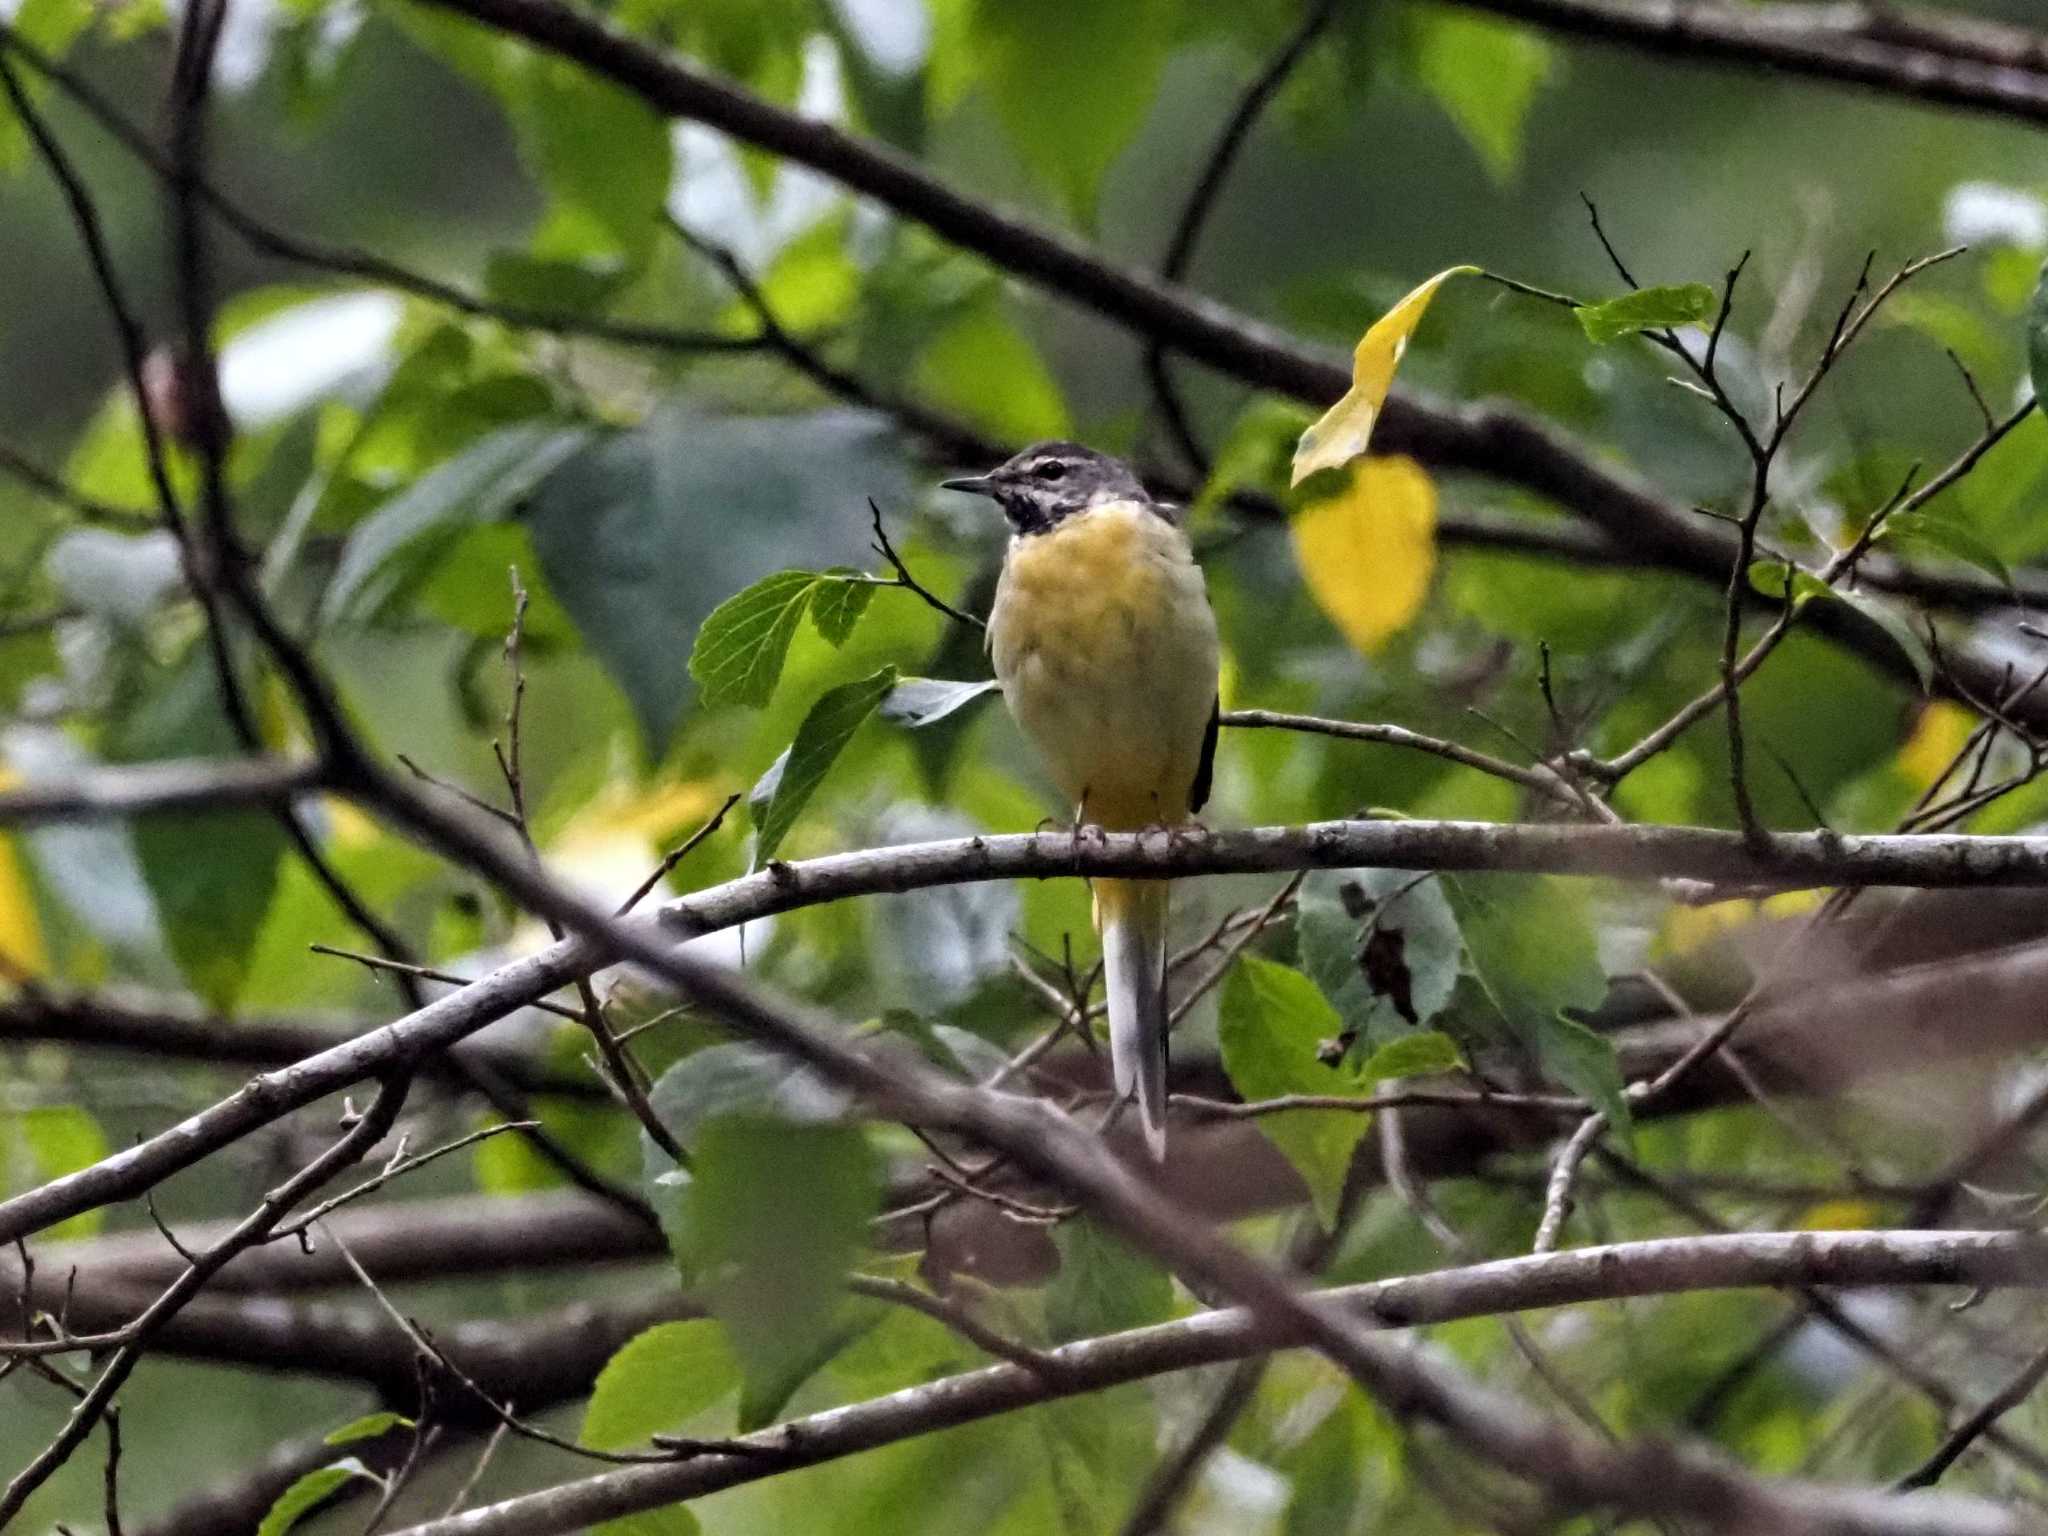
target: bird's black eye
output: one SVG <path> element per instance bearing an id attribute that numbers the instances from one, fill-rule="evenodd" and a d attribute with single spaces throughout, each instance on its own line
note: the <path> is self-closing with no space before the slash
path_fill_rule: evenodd
<path id="1" fill-rule="evenodd" d="M 1056 460 L 1046 460 L 1035 465 L 1032 471 L 1034 477 L 1041 480 L 1054 481 L 1064 477 L 1067 467 L 1063 462 Z"/>

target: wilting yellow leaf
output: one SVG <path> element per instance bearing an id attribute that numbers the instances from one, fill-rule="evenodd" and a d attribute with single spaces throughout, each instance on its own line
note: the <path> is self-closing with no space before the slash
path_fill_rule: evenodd
<path id="1" fill-rule="evenodd" d="M 1478 273 L 1480 268 L 1466 265 L 1445 270 L 1414 289 L 1367 331 L 1355 350 L 1352 388 L 1299 438 L 1293 462 L 1292 484 L 1297 485 L 1317 470 L 1338 467 L 1364 454 L 1398 365 L 1436 290 L 1451 276 Z"/>
<path id="2" fill-rule="evenodd" d="M 1369 652 L 1412 620 L 1426 596 L 1435 560 L 1436 494 L 1428 474 L 1413 460 L 1399 455 L 1365 459 L 1356 465 L 1342 491 L 1307 503 L 1291 520 L 1290 529 L 1297 561 L 1314 600 L 1355 647 Z"/>
<path id="3" fill-rule="evenodd" d="M 1898 753 L 1897 768 L 1916 791 L 1928 789 L 1953 763 L 1976 726 L 1976 717 L 1966 707 L 1947 701 L 1934 701 L 1922 711 L 1912 733 Z"/>

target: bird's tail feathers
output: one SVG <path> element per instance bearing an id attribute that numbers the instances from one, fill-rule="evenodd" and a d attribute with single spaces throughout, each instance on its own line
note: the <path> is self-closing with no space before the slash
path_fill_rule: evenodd
<path id="1" fill-rule="evenodd" d="M 1167 1016 L 1165 970 L 1169 886 L 1163 881 L 1096 881 L 1096 913 L 1101 935 L 1114 1084 L 1120 1097 L 1135 1095 L 1146 1143 L 1155 1161 L 1164 1159 L 1166 1131 Z"/>

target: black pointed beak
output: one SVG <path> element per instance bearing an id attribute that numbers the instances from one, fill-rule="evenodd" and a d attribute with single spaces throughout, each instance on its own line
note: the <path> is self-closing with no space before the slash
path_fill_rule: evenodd
<path id="1" fill-rule="evenodd" d="M 941 488 L 952 490 L 968 494 L 992 497 L 997 494 L 998 482 L 991 476 L 973 476 L 951 479 L 941 482 Z"/>

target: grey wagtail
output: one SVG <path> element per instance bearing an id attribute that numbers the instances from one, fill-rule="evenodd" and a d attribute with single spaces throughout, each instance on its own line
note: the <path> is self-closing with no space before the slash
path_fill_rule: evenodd
<path id="1" fill-rule="evenodd" d="M 1014 718 L 1044 759 L 1055 783 L 1077 808 L 1077 824 L 1126 831 L 1181 825 L 1208 799 L 1218 724 L 1219 637 L 1202 576 L 1172 507 L 1152 500 L 1132 470 L 1117 460 L 1068 441 L 1033 445 L 983 476 L 945 481 L 946 488 L 992 497 L 1013 529 L 987 628 L 994 668 Z M 1115 1086 L 1120 1096 L 1135 1095 L 1148 1147 L 1156 1160 L 1165 1154 L 1167 1019 L 1165 978 L 1168 888 L 1163 881 L 1104 880 L 1095 883 Z"/>

